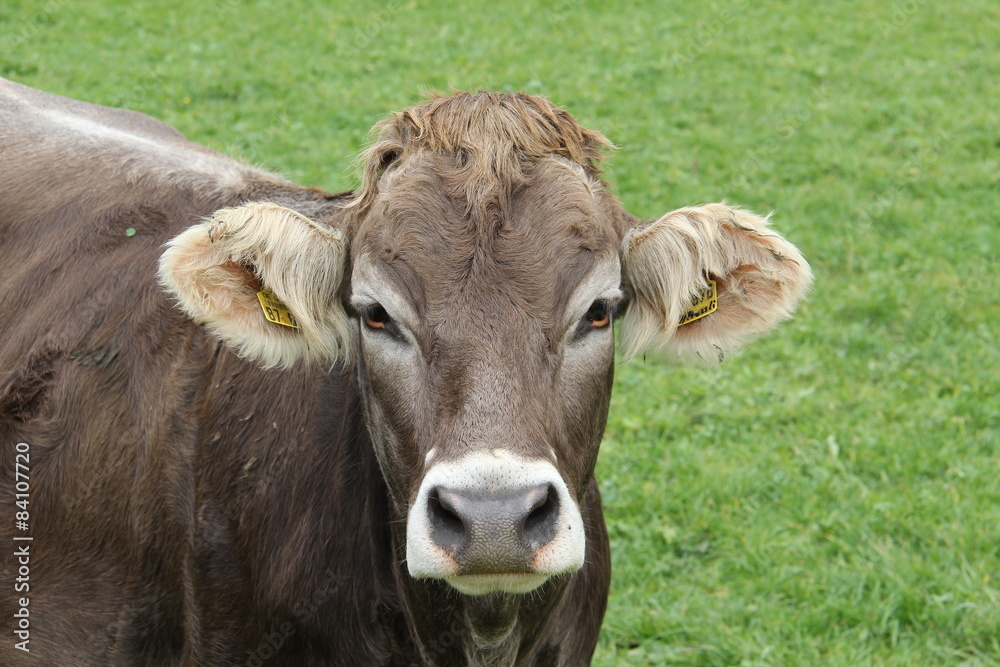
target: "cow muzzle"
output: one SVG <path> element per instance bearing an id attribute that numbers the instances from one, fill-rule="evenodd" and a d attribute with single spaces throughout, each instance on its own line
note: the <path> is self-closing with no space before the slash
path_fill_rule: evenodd
<path id="1" fill-rule="evenodd" d="M 493 450 L 435 464 L 423 480 L 407 520 L 407 563 L 410 574 L 415 578 L 441 578 L 462 593 L 477 595 L 495 592 L 525 593 L 535 589 L 552 576 L 577 571 L 584 562 L 585 538 L 580 510 L 554 465 L 547 461 L 530 460 L 502 450 Z"/>

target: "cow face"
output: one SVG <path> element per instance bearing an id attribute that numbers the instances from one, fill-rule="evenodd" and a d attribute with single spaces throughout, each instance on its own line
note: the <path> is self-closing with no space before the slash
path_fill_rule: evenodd
<path id="1" fill-rule="evenodd" d="M 612 320 L 623 299 L 619 254 L 622 231 L 605 192 L 578 166 L 559 158 L 546 158 L 529 167 L 526 181 L 495 193 L 496 207 L 469 207 L 462 197 L 449 196 L 458 170 L 452 158 L 420 153 L 383 174 L 379 191 L 352 242 L 351 304 L 358 314 L 360 362 L 371 431 L 396 505 L 407 513 L 407 564 L 414 577 L 443 577 L 463 592 L 530 591 L 549 576 L 578 569 L 584 558 L 584 537 L 579 502 L 592 473 L 609 403 L 614 351 Z"/>
<path id="2" fill-rule="evenodd" d="M 647 223 L 627 215 L 599 181 L 596 165 L 603 137 L 578 127 L 568 115 L 537 97 L 481 94 L 434 100 L 388 120 L 365 158 L 366 185 L 331 225 L 269 203 L 224 210 L 175 239 L 161 261 L 161 279 L 185 310 L 247 356 L 268 365 L 356 357 L 369 428 L 398 519 L 405 522 L 407 568 L 414 577 L 443 579 L 465 594 L 529 592 L 553 576 L 577 571 L 584 562 L 585 537 L 580 505 L 592 475 L 609 402 L 614 359 L 613 318 L 622 313 L 623 348 L 627 357 L 648 348 L 712 359 L 787 316 L 811 280 L 808 267 L 798 252 L 755 215 L 720 204 L 682 209 Z M 275 325 L 261 317 L 255 293 L 263 283 L 296 314 L 298 331 Z M 709 279 L 718 290 L 714 313 L 677 328 L 687 308 Z"/>

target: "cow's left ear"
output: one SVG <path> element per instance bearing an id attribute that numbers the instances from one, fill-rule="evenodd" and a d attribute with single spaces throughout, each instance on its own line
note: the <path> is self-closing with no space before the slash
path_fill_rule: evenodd
<path id="1" fill-rule="evenodd" d="M 351 348 L 351 327 L 340 297 L 348 251 L 346 237 L 340 230 L 317 223 L 288 208 L 270 203 L 254 203 L 218 211 L 209 220 L 191 227 L 170 241 L 159 262 L 160 283 L 177 299 L 180 308 L 245 357 L 267 367 L 290 366 L 297 361 L 327 363 L 349 356 Z"/>
<path id="2" fill-rule="evenodd" d="M 626 234 L 622 250 L 623 277 L 631 298 L 621 324 L 622 353 L 628 358 L 647 349 L 662 349 L 676 357 L 721 360 L 726 351 L 737 347 L 789 317 L 813 280 L 809 265 L 795 247 L 769 228 L 768 219 L 719 203 L 680 209 L 649 223 L 641 224 Z"/>

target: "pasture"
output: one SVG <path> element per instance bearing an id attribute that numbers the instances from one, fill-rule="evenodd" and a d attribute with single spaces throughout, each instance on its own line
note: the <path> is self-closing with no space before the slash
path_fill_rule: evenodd
<path id="1" fill-rule="evenodd" d="M 793 320 L 715 368 L 680 368 L 652 355 L 621 364 L 598 468 L 613 552 L 615 578 L 595 665 L 988 665 L 1000 663 L 1000 392 L 998 242 L 1000 238 L 1000 115 L 996 87 L 1000 77 L 1000 4 L 983 0 L 952 3 L 901 1 L 608 3 L 580 0 L 470 6 L 464 3 L 390 0 L 386 3 L 229 0 L 115 3 L 92 0 L 12 1 L 0 5 L 0 76 L 57 94 L 142 111 L 174 125 L 193 141 L 279 172 L 291 180 L 339 192 L 356 185 L 350 166 L 372 123 L 434 91 L 493 89 L 541 93 L 620 146 L 606 157 L 605 175 L 628 210 L 649 219 L 683 205 L 722 200 L 774 215 L 775 226 L 802 250 L 816 272 L 815 289 Z"/>

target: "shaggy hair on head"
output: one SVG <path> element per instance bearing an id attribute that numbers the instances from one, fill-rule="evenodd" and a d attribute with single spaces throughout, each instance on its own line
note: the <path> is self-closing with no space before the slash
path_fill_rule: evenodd
<path id="1" fill-rule="evenodd" d="M 470 209 L 496 199 L 498 188 L 510 189 L 526 182 L 526 172 L 531 164 L 544 157 L 559 156 L 579 164 L 590 178 L 600 179 L 601 149 L 614 147 L 601 133 L 581 127 L 569 114 L 542 97 L 521 93 L 459 92 L 450 97 L 437 96 L 378 123 L 372 130 L 378 134 L 376 140 L 361 156 L 363 183 L 357 202 L 362 209 L 369 207 L 378 193 L 378 181 L 382 174 L 392 163 L 422 151 L 455 155 L 458 169 L 454 179 L 461 189 L 456 195 L 462 196 Z"/>

